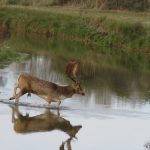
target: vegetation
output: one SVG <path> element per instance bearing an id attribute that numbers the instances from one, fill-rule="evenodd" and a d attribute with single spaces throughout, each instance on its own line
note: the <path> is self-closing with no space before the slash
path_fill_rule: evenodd
<path id="1" fill-rule="evenodd" d="M 5 47 L 1 48 L 0 49 L 0 67 L 4 65 L 5 64 L 7 64 L 13 61 L 17 61 L 20 60 L 21 55 L 18 53 L 7 48 L 3 48 Z"/>
<path id="2" fill-rule="evenodd" d="M 106 47 L 115 49 L 126 50 L 135 50 L 147 52 L 149 51 L 150 43 L 150 32 L 149 23 L 147 26 L 147 21 L 143 22 L 143 23 L 132 20 L 132 16 L 128 21 L 121 19 L 120 20 L 107 17 L 112 13 L 106 13 L 102 14 L 99 11 L 100 16 L 90 15 L 94 12 L 89 13 L 88 15 L 84 15 L 84 11 L 80 11 L 77 13 L 70 10 L 70 12 L 66 11 L 60 11 L 56 8 L 51 10 L 52 9 L 42 9 L 18 7 L 4 7 L 0 9 L 0 25 L 7 26 L 8 30 L 12 30 L 14 32 L 28 33 L 32 33 L 43 34 L 49 37 L 56 35 L 62 38 L 71 39 L 75 41 L 79 41 L 86 44 L 92 44 L 98 47 L 98 48 L 102 47 Z M 146 14 L 142 14 L 140 19 L 144 17 L 146 18 Z M 149 18 L 148 14 L 147 18 Z"/>
<path id="3" fill-rule="evenodd" d="M 19 52 L 17 52 L 15 48 L 10 47 L 6 42 L 5 40 L 9 37 L 8 36 L 6 32 L 3 33 L 6 35 L 1 35 L 0 33 L 0 68 L 12 62 L 21 60 L 22 58 L 23 60 L 24 55 Z"/>
<path id="4" fill-rule="evenodd" d="M 0 8 L 0 30 L 5 30 L 5 32 L 9 32 L 17 34 L 27 35 L 31 34 L 35 34 L 34 38 L 39 35 L 43 35 L 50 39 L 53 37 L 59 37 L 59 39 L 64 39 L 67 41 L 69 40 L 78 42 L 93 47 L 89 50 L 82 47 L 75 52 L 71 46 L 70 51 L 61 51 L 57 52 L 62 59 L 61 60 L 74 57 L 81 59 L 83 55 L 85 59 L 82 62 L 82 64 L 88 66 L 86 72 L 85 69 L 83 73 L 86 76 L 91 76 L 101 67 L 115 68 L 119 66 L 133 70 L 138 70 L 139 68 L 142 70 L 146 70 L 150 68 L 149 63 L 148 56 L 150 48 L 150 28 L 149 13 L 143 12 L 124 12 L 119 11 L 119 13 L 116 11 L 102 11 L 98 9 L 87 9 L 60 7 L 49 7 L 45 8 L 39 7 L 6 6 Z M 10 54 L 10 51 L 2 51 L 1 58 L 9 58 L 6 53 Z M 41 43 L 37 39 L 36 43 Z M 92 70 L 90 74 L 88 70 Z"/>
<path id="5" fill-rule="evenodd" d="M 147 0 L 1 0 L 1 3 L 4 4 L 22 5 L 25 6 L 45 6 L 60 5 L 58 6 L 66 5 L 79 6 L 85 8 L 92 8 L 109 9 L 121 9 L 138 10 L 144 10 L 149 8 L 149 1 Z"/>

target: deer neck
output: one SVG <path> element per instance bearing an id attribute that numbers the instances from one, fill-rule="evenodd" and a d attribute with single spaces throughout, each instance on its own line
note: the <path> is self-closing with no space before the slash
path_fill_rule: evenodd
<path id="1" fill-rule="evenodd" d="M 59 86 L 58 91 L 56 92 L 58 92 L 60 96 L 64 96 L 64 98 L 67 98 L 72 97 L 72 96 L 75 92 L 73 87 L 71 86 Z"/>

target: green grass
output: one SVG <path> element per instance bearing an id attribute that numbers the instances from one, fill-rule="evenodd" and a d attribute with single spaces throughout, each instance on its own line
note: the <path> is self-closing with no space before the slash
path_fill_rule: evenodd
<path id="1" fill-rule="evenodd" d="M 12 62 L 21 60 L 23 58 L 21 54 L 13 50 L 6 46 L 2 46 L 4 47 L 0 47 L 0 67 L 2 67 L 4 65 L 8 64 Z"/>
<path id="2" fill-rule="evenodd" d="M 16 6 L 7 6 L 9 9 L 9 7 L 13 8 L 21 8 L 31 10 L 31 9 L 37 11 L 43 12 L 47 12 L 56 14 L 60 14 L 72 16 L 83 17 L 88 17 L 96 19 L 96 18 L 107 17 L 109 19 L 110 19 L 122 22 L 126 22 L 135 23 L 140 22 L 143 26 L 148 27 L 150 28 L 150 11 L 138 12 L 133 12 L 122 10 L 101 10 L 94 8 L 96 9 L 86 9 L 75 7 L 63 7 L 59 6 L 43 7 L 34 7 L 28 6 L 30 7 Z"/>
<path id="3" fill-rule="evenodd" d="M 91 9 L 86 9 L 70 7 L 37 7 L 30 7 L 32 8 L 37 10 L 37 9 L 42 11 L 46 11 L 54 13 L 69 15 L 80 16 L 94 18 L 107 17 L 108 19 L 112 19 L 117 21 L 126 22 L 136 23 L 139 22 L 144 26 L 146 27 L 150 27 L 150 15 L 149 11 L 141 12 L 132 12 L 128 11 L 112 10 L 107 10 Z"/>
<path id="4" fill-rule="evenodd" d="M 12 7 L 8 6 L 9 7 L 4 7 L 0 9 L 0 24 L 8 26 L 10 30 L 14 32 L 43 34 L 45 35 L 52 36 L 56 35 L 62 38 L 71 39 L 74 41 L 79 41 L 86 44 L 91 44 L 100 47 L 106 47 L 114 49 L 129 50 L 138 50 L 147 52 L 150 47 L 150 27 L 149 23 L 150 21 L 148 18 L 150 17 L 149 13 L 138 13 L 110 11 L 108 12 L 104 11 L 81 9 L 58 7 L 41 8 L 35 7 L 24 7 L 16 6 Z"/>

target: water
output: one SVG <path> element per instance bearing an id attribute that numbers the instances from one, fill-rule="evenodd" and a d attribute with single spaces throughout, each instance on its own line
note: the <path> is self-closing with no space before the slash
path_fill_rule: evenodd
<path id="1" fill-rule="evenodd" d="M 42 108 L 36 108 L 11 105 L 0 103 L 0 120 L 1 124 L 0 129 L 1 137 L 0 144 L 2 149 L 10 150 L 41 149 L 47 150 L 52 149 L 52 150 L 65 149 L 79 150 L 83 149 L 90 150 L 143 150 L 147 149 L 150 141 L 149 126 L 150 128 L 150 83 L 149 74 L 144 72 L 138 72 L 120 68 L 120 65 L 114 68 L 114 65 L 104 63 L 99 69 L 95 68 L 91 69 L 94 65 L 92 66 L 85 60 L 83 76 L 81 73 L 80 78 L 82 82 L 82 86 L 85 92 L 85 96 L 74 95 L 72 98 L 67 99 L 62 102 L 59 112 L 56 110 L 49 110 Z M 46 40 L 39 40 L 39 37 L 32 37 L 23 39 L 15 37 L 7 39 L 3 41 L 8 48 L 25 53 L 27 53 L 26 58 L 18 62 L 13 62 L 6 66 L 0 69 L 0 99 L 7 99 L 12 96 L 13 86 L 20 72 L 26 72 L 43 79 L 48 80 L 63 85 L 71 84 L 71 81 L 66 77 L 64 72 L 65 64 L 69 59 L 69 58 L 85 56 L 92 48 L 87 47 L 73 43 L 68 44 L 64 41 Z M 22 102 L 36 104 L 46 104 L 46 102 L 40 98 L 34 95 L 28 98 L 25 94 L 20 100 Z M 93 63 L 94 61 L 92 56 L 89 61 Z M 99 55 L 94 50 L 95 56 Z M 109 57 L 104 60 L 107 60 L 112 57 Z M 57 104 L 53 103 L 51 104 L 55 106 Z M 100 62 L 103 63 L 104 59 Z"/>

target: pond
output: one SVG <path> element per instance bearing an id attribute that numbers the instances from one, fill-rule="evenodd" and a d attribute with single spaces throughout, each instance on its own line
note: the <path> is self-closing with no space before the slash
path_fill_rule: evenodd
<path id="1" fill-rule="evenodd" d="M 145 56 L 137 55 L 138 59 L 131 60 L 130 56 L 121 61 L 122 55 L 119 51 L 114 54 L 110 49 L 105 55 L 103 50 L 99 51 L 91 46 L 87 46 L 61 39 L 53 38 L 47 39 L 41 36 L 32 35 L 28 36 L 12 35 L 9 37 L 0 41 L 7 48 L 20 52 L 24 56 L 22 60 L 15 62 L 15 61 L 1 67 L 0 72 L 0 99 L 9 99 L 12 95 L 14 83 L 21 72 L 25 72 L 37 77 L 63 85 L 73 84 L 65 75 L 65 66 L 68 60 L 73 58 L 77 58 L 81 60 L 81 72 L 79 78 L 85 92 L 85 96 L 76 95 L 63 101 L 59 111 L 54 109 L 50 110 L 45 108 L 37 108 L 11 105 L 0 103 L 0 129 L 1 137 L 0 144 L 2 149 L 11 150 L 41 149 L 48 150 L 61 150 L 66 149 L 71 150 L 79 150 L 83 149 L 90 150 L 92 149 L 97 150 L 143 150 L 148 149 L 150 138 L 150 83 L 149 72 L 143 67 L 148 66 L 148 61 Z M 22 102 L 36 104 L 47 104 L 44 100 L 32 94 L 31 98 L 24 95 L 20 100 Z M 140 67 L 138 68 L 134 70 L 134 67 Z M 56 105 L 54 102 L 52 105 Z"/>

